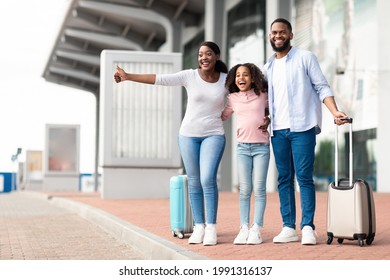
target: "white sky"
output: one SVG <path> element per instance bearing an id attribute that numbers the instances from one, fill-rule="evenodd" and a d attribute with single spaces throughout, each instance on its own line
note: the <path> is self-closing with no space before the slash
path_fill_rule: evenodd
<path id="1" fill-rule="evenodd" d="M 69 5 L 71 0 L 21 0 L 17 1 L 0 1 L 0 128 L 0 172 L 16 171 L 16 163 L 11 161 L 11 156 L 16 153 L 17 148 L 21 147 L 23 152 L 19 158 L 19 162 L 25 162 L 25 150 L 44 150 L 45 142 L 45 124 L 79 124 L 81 128 L 80 133 L 80 172 L 85 173 L 92 173 L 94 169 L 95 135 L 95 98 L 91 93 L 70 88 L 47 82 L 42 78 L 42 74 Z"/>

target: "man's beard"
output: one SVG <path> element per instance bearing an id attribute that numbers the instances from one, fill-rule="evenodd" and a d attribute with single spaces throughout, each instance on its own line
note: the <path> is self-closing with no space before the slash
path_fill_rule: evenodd
<path id="1" fill-rule="evenodd" d="M 282 46 L 278 47 L 277 48 L 273 40 L 270 40 L 271 45 L 274 51 L 277 52 L 282 52 L 286 50 L 290 47 L 290 39 L 289 39 L 285 41 Z"/>

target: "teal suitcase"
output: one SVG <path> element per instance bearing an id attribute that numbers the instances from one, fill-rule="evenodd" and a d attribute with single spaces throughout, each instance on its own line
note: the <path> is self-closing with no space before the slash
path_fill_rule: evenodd
<path id="1" fill-rule="evenodd" d="M 170 180 L 170 224 L 173 236 L 182 239 L 188 233 L 192 233 L 193 228 L 194 224 L 193 219 L 190 203 L 188 191 L 188 182 L 187 175 L 179 175 L 177 176 L 172 176 Z"/>

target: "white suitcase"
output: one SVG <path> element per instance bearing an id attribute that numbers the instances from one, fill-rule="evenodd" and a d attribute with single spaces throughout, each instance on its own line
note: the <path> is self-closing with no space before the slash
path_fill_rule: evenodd
<path id="1" fill-rule="evenodd" d="M 339 244 L 343 243 L 344 239 L 351 240 L 358 240 L 359 246 L 363 246 L 365 239 L 367 245 L 371 245 L 374 239 L 376 230 L 375 215 L 375 209 L 372 189 L 366 181 L 361 179 L 353 179 L 353 164 L 352 141 L 352 118 L 349 118 L 349 178 L 338 179 L 338 129 L 336 124 L 335 149 L 335 181 L 330 184 L 328 188 L 327 221 L 327 244 L 332 244 L 333 238 L 337 238 Z"/>

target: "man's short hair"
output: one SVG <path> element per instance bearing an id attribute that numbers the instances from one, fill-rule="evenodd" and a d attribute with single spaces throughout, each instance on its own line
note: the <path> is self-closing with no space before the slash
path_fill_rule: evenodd
<path id="1" fill-rule="evenodd" d="M 292 32 L 292 27 L 291 23 L 287 20 L 283 18 L 279 18 L 275 19 L 271 24 L 270 26 L 271 30 L 274 23 L 279 23 L 277 22 L 285 24 L 290 32 Z"/>

